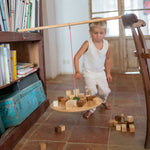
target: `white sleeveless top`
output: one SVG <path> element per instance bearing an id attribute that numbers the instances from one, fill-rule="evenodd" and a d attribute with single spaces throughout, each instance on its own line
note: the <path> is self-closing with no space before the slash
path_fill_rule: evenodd
<path id="1" fill-rule="evenodd" d="M 91 38 L 87 41 L 89 42 L 89 47 L 87 51 L 83 54 L 83 71 L 99 72 L 103 71 L 105 68 L 105 63 L 106 55 L 108 48 L 108 42 L 107 40 L 103 40 L 103 48 L 100 50 L 96 48 Z"/>

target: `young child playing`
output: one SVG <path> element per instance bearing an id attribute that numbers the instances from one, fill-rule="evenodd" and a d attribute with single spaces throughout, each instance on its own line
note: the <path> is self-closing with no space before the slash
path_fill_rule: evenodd
<path id="1" fill-rule="evenodd" d="M 83 75 L 85 82 L 86 89 L 88 89 L 90 95 L 99 95 L 103 101 L 102 105 L 104 105 L 106 109 L 111 109 L 110 105 L 107 101 L 108 96 L 111 91 L 107 83 L 112 81 L 112 77 L 110 71 L 111 66 L 110 49 L 110 45 L 107 40 L 104 39 L 104 38 L 106 34 L 106 29 L 107 25 L 105 20 L 101 22 L 89 23 L 89 31 L 91 38 L 83 43 L 83 44 L 77 53 L 74 58 L 75 70 L 75 78 L 78 79 L 82 79 L 82 75 L 79 70 L 79 60 L 82 55 L 83 55 Z M 88 111 L 83 114 L 83 117 L 88 119 L 94 112 L 97 109 L 95 108 Z"/>

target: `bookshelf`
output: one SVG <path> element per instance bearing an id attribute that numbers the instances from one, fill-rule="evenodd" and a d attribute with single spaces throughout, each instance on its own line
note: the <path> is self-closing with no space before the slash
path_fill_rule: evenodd
<path id="1" fill-rule="evenodd" d="M 0 43 L 9 43 L 11 49 L 15 49 L 17 52 L 17 61 L 26 62 L 31 62 L 40 67 L 37 71 L 37 73 L 39 78 L 42 82 L 44 88 L 45 94 L 46 92 L 45 72 L 44 54 L 43 39 L 43 31 L 35 33 L 31 33 L 25 32 L 26 33 L 8 32 L 0 32 Z M 0 149 L 5 150 L 11 150 L 25 133 L 35 122 L 39 117 L 47 108 L 49 106 L 49 102 L 46 98 L 45 101 L 34 111 L 19 125 L 14 127 L 8 128 L 2 136 L 1 135 L 0 142 Z M 16 82 L 20 82 L 20 80 L 27 77 L 23 77 L 18 79 L 14 80 L 10 83 L 2 86 L 0 86 L 0 91 L 5 91 L 5 89 L 10 87 L 14 85 Z M 42 26 L 42 1 L 40 1 L 39 25 Z"/>

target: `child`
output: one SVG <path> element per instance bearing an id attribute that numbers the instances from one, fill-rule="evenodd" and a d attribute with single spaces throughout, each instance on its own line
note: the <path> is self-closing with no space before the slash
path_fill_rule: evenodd
<path id="1" fill-rule="evenodd" d="M 82 76 L 79 70 L 79 59 L 83 54 L 83 75 L 85 82 L 86 89 L 88 89 L 90 95 L 95 95 L 97 94 L 102 98 L 103 102 L 102 104 L 104 105 L 106 109 L 111 109 L 109 104 L 106 101 L 109 94 L 111 90 L 109 89 L 108 82 L 112 82 L 112 77 L 110 73 L 111 64 L 110 51 L 110 45 L 107 40 L 104 39 L 104 38 L 106 34 L 106 25 L 107 27 L 106 21 L 101 22 L 89 23 L 89 28 L 90 28 L 89 32 L 91 37 L 88 41 L 85 41 L 77 53 L 74 58 L 75 68 L 75 78 L 78 79 L 82 79 Z M 95 108 L 84 113 L 83 117 L 88 119 L 94 112 L 97 109 Z M 104 69 L 106 70 L 106 75 L 104 70 Z"/>

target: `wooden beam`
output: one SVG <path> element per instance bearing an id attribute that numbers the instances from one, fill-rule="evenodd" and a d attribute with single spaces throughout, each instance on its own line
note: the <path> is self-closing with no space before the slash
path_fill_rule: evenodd
<path id="1" fill-rule="evenodd" d="M 69 23 L 54 25 L 42 26 L 33 28 L 23 29 L 19 29 L 18 32 L 23 32 L 30 31 L 41 30 L 55 28 L 69 26 L 77 25 L 90 23 L 95 22 L 97 22 L 109 20 L 119 19 L 123 16 L 113 16 L 115 17 L 111 17 L 105 18 L 95 19 L 84 21 Z"/>

